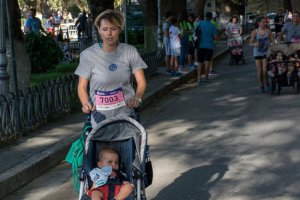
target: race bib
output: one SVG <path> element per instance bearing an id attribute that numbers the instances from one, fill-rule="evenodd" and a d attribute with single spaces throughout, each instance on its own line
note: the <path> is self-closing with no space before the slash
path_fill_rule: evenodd
<path id="1" fill-rule="evenodd" d="M 111 91 L 102 91 L 96 90 L 95 93 L 95 98 L 96 110 L 99 111 L 104 111 L 116 109 L 122 107 L 126 105 L 125 102 L 125 101 L 122 88 L 121 87 Z"/>
<path id="2" fill-rule="evenodd" d="M 293 43 L 299 43 L 300 41 L 300 36 L 292 36 L 291 41 Z"/>

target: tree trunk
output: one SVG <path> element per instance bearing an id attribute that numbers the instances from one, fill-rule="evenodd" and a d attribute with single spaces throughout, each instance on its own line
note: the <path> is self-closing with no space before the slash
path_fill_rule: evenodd
<path id="1" fill-rule="evenodd" d="M 89 8 L 93 18 L 94 19 L 102 12 L 107 9 L 114 9 L 114 0 L 88 0 L 88 2 Z"/>
<path id="2" fill-rule="evenodd" d="M 88 4 L 91 15 L 94 21 L 97 16 L 102 12 L 107 9 L 114 9 L 114 0 L 87 0 Z M 92 32 L 93 42 L 99 42 L 100 38 L 100 37 L 97 30 L 95 26 L 92 27 Z"/>
<path id="3" fill-rule="evenodd" d="M 145 43 L 144 45 L 144 49 L 148 50 L 152 50 L 157 48 L 157 28 L 158 24 L 157 13 L 158 12 L 157 7 L 157 0 L 138 0 L 138 1 L 142 8 L 144 15 L 144 39 Z M 180 13 L 181 11 L 186 10 L 186 0 L 177 0 L 175 5 L 174 0 L 162 0 L 161 3 L 161 16 L 164 16 L 167 11 L 172 11 L 175 15 Z"/>
<path id="4" fill-rule="evenodd" d="M 144 49 L 147 50 L 152 50 L 157 48 L 157 0 L 138 0 L 139 3 L 143 11 L 144 15 Z"/>
<path id="5" fill-rule="evenodd" d="M 19 7 L 18 2 L 17 0 L 10 0 L 9 3 L 9 11 L 13 28 L 12 33 L 13 31 L 14 44 L 16 63 L 17 77 L 19 89 L 25 90 L 24 89 L 29 86 L 30 82 L 31 67 L 29 58 L 24 46 L 24 39 L 23 34 L 20 27 L 21 27 L 21 15 Z M 12 89 L 13 78 L 12 67 L 10 46 L 8 45 L 7 44 L 8 56 L 8 72 L 10 76 L 10 88 Z M 8 39 L 8 35 L 6 35 L 7 40 Z"/>
<path id="6" fill-rule="evenodd" d="M 195 8 L 196 13 L 195 14 L 202 17 L 203 19 L 204 17 L 204 11 L 206 0 L 196 0 L 195 2 L 195 6 L 196 10 Z"/>
<path id="7" fill-rule="evenodd" d="M 292 4 L 291 0 L 284 0 L 283 2 L 283 6 L 284 10 L 287 10 L 292 11 L 293 10 L 292 5 Z"/>

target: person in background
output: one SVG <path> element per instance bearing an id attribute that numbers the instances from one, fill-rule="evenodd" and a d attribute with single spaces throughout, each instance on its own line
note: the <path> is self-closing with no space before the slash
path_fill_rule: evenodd
<path id="1" fill-rule="evenodd" d="M 55 11 L 53 15 L 53 22 L 55 27 L 59 27 L 61 23 L 62 18 L 58 13 L 58 11 Z"/>
<path id="2" fill-rule="evenodd" d="M 278 43 L 281 43 L 282 41 L 283 35 L 285 35 L 285 42 L 300 42 L 300 14 L 298 11 L 294 11 L 292 15 L 292 23 L 286 23 L 281 30 L 281 31 L 278 37 Z"/>
<path id="3" fill-rule="evenodd" d="M 188 43 L 188 68 L 190 69 L 194 69 L 194 63 L 193 61 L 195 49 L 193 42 L 193 35 L 191 34 L 189 34 Z M 188 28 L 191 33 L 193 33 L 195 28 L 194 27 L 194 15 L 190 14 L 188 18 Z"/>
<path id="4" fill-rule="evenodd" d="M 42 31 L 43 33 L 47 34 L 47 32 L 43 27 L 41 23 L 41 20 L 39 18 L 35 17 L 36 15 L 36 10 L 33 8 L 31 8 L 29 14 L 28 18 L 25 23 L 25 27 L 24 31 L 25 33 L 38 32 Z"/>
<path id="5" fill-rule="evenodd" d="M 267 52 L 269 45 L 273 43 L 274 45 L 274 38 L 272 33 L 269 28 L 268 30 L 266 27 L 266 21 L 265 17 L 262 16 L 258 17 L 256 23 L 257 21 L 258 28 L 252 31 L 250 41 L 250 46 L 253 46 L 253 53 L 255 60 L 257 70 L 257 74 L 259 83 L 259 93 L 261 94 L 265 92 L 265 89 L 269 90 L 269 84 L 267 80 Z"/>
<path id="6" fill-rule="evenodd" d="M 194 64 L 197 68 L 198 64 L 198 52 L 199 44 L 195 44 L 194 42 L 194 50 L 195 48 L 194 56 L 195 60 Z M 200 15 L 198 15 L 194 22 L 194 31 L 195 31 L 198 24 L 201 20 L 202 19 Z"/>
<path id="7" fill-rule="evenodd" d="M 79 39 L 81 38 L 83 34 L 86 29 L 87 23 L 87 19 L 86 12 L 84 9 L 83 11 L 79 16 L 75 23 L 75 26 L 77 26 L 78 38 Z"/>
<path id="8" fill-rule="evenodd" d="M 53 36 L 54 36 L 54 26 L 53 19 L 53 15 L 50 15 L 48 19 L 46 20 L 45 27 L 47 31 L 47 33 Z"/>
<path id="9" fill-rule="evenodd" d="M 215 26 L 216 30 L 218 30 L 217 17 L 217 16 L 216 12 L 212 12 L 212 16 L 211 23 Z M 213 66 L 213 57 L 210 63 L 209 72 L 209 76 L 214 76 L 219 75 L 214 71 Z M 214 42 L 215 44 L 215 41 Z"/>
<path id="10" fill-rule="evenodd" d="M 278 35 L 279 35 L 284 24 L 284 14 L 282 9 L 281 8 L 275 17 L 274 21 L 275 25 L 275 37 L 276 39 Z"/>
<path id="11" fill-rule="evenodd" d="M 180 30 L 180 41 L 181 47 L 180 51 L 179 64 L 179 72 L 181 72 L 186 70 L 185 65 L 185 61 L 187 53 L 189 36 L 192 35 L 193 31 L 190 31 L 188 27 L 188 15 L 186 11 L 182 11 L 178 19 L 178 26 Z"/>
<path id="12" fill-rule="evenodd" d="M 201 85 L 208 84 L 209 82 L 209 74 L 210 62 L 212 61 L 213 53 L 215 47 L 214 40 L 218 39 L 217 30 L 215 26 L 211 23 L 212 16 L 212 12 L 207 12 L 205 16 L 205 20 L 201 21 L 196 28 L 200 28 L 201 32 L 200 43 L 199 41 L 198 60 L 197 74 L 198 80 L 198 84 Z M 201 76 L 202 74 L 202 69 L 204 65 L 205 63 L 205 80 L 202 80 Z"/>
<path id="13" fill-rule="evenodd" d="M 178 58 L 181 54 L 180 53 L 181 49 L 179 48 L 181 47 L 180 40 L 180 31 L 178 27 L 178 22 L 176 18 L 174 18 L 171 20 L 171 24 L 172 24 L 169 29 L 170 38 L 171 56 L 170 64 L 172 72 L 171 73 L 172 76 L 180 76 L 183 74 L 178 71 Z"/>
<path id="14" fill-rule="evenodd" d="M 163 40 L 164 47 L 165 51 L 165 63 L 167 68 L 166 72 L 167 74 L 171 74 L 171 65 L 170 67 L 171 53 L 170 40 L 169 29 L 171 25 L 171 21 L 173 17 L 173 13 L 169 11 L 167 12 L 166 13 L 166 19 L 163 24 L 162 27 L 164 35 Z"/>

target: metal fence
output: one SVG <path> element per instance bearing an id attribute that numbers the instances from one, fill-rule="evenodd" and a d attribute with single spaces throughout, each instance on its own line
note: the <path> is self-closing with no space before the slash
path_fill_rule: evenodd
<path id="1" fill-rule="evenodd" d="M 28 88 L 26 91 L 20 91 L 20 100 L 18 101 L 13 93 L 7 96 L 0 96 L 0 144 L 12 139 L 17 139 L 17 125 L 16 112 L 19 112 L 21 121 L 19 125 L 20 125 L 22 133 L 28 133 L 47 122 L 50 117 L 62 115 L 64 113 L 69 112 L 73 109 L 78 108 L 78 104 L 79 100 L 77 96 L 77 91 L 78 77 L 74 75 L 68 75 L 64 77 L 45 82 L 41 85 Z M 145 52 L 140 55 L 148 66 L 148 68 L 144 71 L 147 77 L 153 76 L 154 74 L 158 73 L 157 60 L 157 54 L 156 50 L 151 52 Z M 19 110 L 17 110 L 17 103 L 19 106 Z"/>

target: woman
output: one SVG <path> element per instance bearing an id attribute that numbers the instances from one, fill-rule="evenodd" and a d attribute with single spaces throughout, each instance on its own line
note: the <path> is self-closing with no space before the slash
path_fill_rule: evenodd
<path id="1" fill-rule="evenodd" d="M 233 16 L 230 20 L 226 28 L 226 32 L 228 39 L 228 44 L 230 47 L 230 41 L 233 39 L 243 40 L 241 38 L 242 32 L 242 28 L 239 22 L 239 20 L 237 16 Z"/>
<path id="2" fill-rule="evenodd" d="M 274 43 L 274 38 L 271 31 L 270 30 L 266 28 L 266 19 L 263 17 L 259 17 L 258 16 L 257 21 L 258 28 L 252 31 L 250 42 L 250 46 L 253 46 L 253 52 L 257 69 L 257 73 L 260 86 L 259 87 L 259 93 L 263 93 L 265 92 L 265 88 L 266 86 L 268 90 L 269 88 L 269 84 L 267 81 L 267 52 L 269 45 Z"/>
<path id="3" fill-rule="evenodd" d="M 119 42 L 119 36 L 123 28 L 124 23 L 124 19 L 121 13 L 113 10 L 106 10 L 96 17 L 95 24 L 102 39 L 103 43 L 97 43 L 85 50 L 80 55 L 80 63 L 74 74 L 79 74 L 78 93 L 82 106 L 82 111 L 85 113 L 91 113 L 91 122 L 93 127 L 104 119 L 115 116 L 122 113 L 133 117 L 137 117 L 133 109 L 136 108 L 142 103 L 142 98 L 144 94 L 146 86 L 146 82 L 143 69 L 147 68 L 147 66 L 141 58 L 137 50 L 133 46 Z M 133 74 L 136 80 L 138 86 L 135 93 L 131 83 L 131 74 Z M 87 90 L 89 84 L 89 92 Z"/>
<path id="4" fill-rule="evenodd" d="M 230 64 L 234 64 L 234 60 L 233 53 L 232 53 L 234 49 L 232 48 L 237 47 L 241 47 L 242 45 L 242 36 L 241 38 L 242 32 L 242 27 L 239 22 L 239 20 L 237 16 L 233 16 L 230 20 L 226 28 L 226 32 L 227 38 L 228 47 L 230 48 L 232 52 L 231 53 L 231 57 Z M 241 55 L 242 57 L 242 62 L 245 63 L 245 61 L 243 55 Z"/>
<path id="5" fill-rule="evenodd" d="M 181 47 L 180 51 L 179 66 L 179 71 L 184 71 L 186 70 L 185 65 L 185 60 L 188 48 L 188 43 L 190 34 L 192 36 L 193 31 L 190 31 L 188 25 L 188 13 L 184 11 L 180 14 L 178 21 L 178 23 L 180 31 L 180 36 L 181 34 L 180 41 Z"/>

